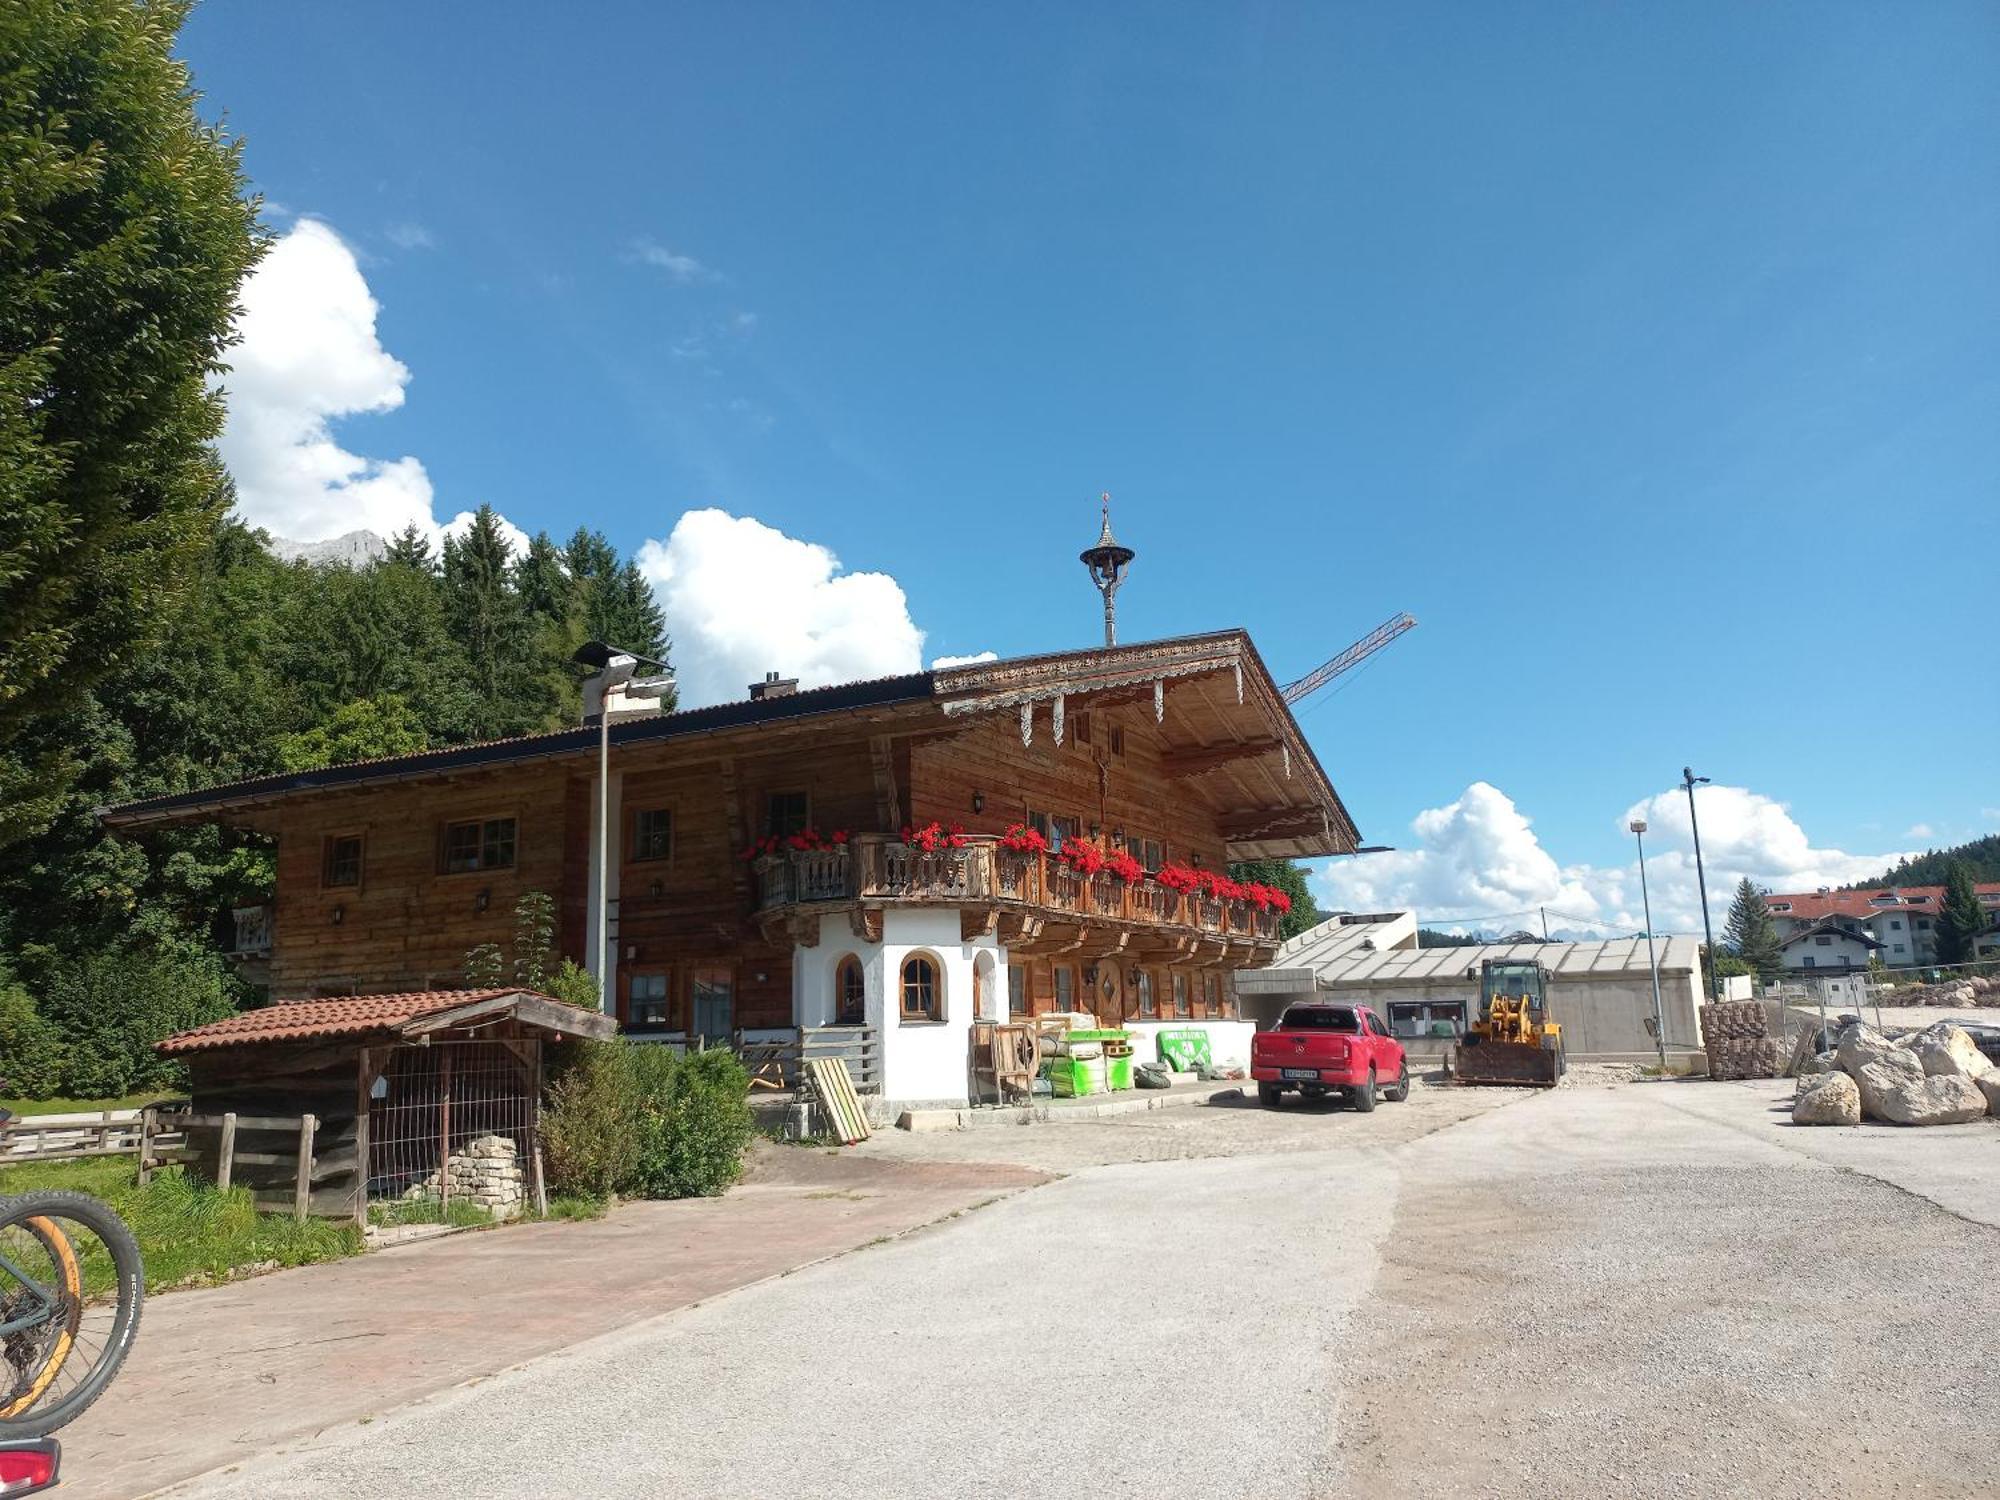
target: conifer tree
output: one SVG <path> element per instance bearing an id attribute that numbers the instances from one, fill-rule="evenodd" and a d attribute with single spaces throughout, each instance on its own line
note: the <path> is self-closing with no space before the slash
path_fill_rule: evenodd
<path id="1" fill-rule="evenodd" d="M 1955 861 L 1948 867 L 1942 906 L 1936 928 L 1936 959 L 1941 964 L 1967 963 L 1975 958 L 1977 937 L 1993 919 L 1993 914 L 1983 907 L 1979 899 L 1971 867 L 1963 861 Z"/>
<path id="2" fill-rule="evenodd" d="M 1728 947 L 1763 982 L 1781 978 L 1783 970 L 1782 950 L 1774 921 L 1759 889 L 1746 877 L 1739 882 L 1725 925 L 1725 941 Z"/>

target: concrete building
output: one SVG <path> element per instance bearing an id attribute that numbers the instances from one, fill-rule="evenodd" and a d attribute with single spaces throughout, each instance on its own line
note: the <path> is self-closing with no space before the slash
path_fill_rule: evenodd
<path id="1" fill-rule="evenodd" d="M 1765 898 L 1781 939 L 1786 941 L 1786 967 L 1793 971 L 1839 967 L 1837 946 L 1864 967 L 1871 951 L 1890 969 L 1935 963 L 1935 923 L 1943 903 L 1944 889 L 1941 885 L 1865 887 L 1840 891 L 1825 887 L 1810 893 L 1772 893 Z M 1982 905 L 1996 919 L 2000 919 L 2000 881 L 1975 886 Z M 2000 932 L 1990 928 L 1980 939 L 1981 957 L 2000 952 Z M 1822 942 L 1820 938 L 1839 933 L 1864 936 L 1876 946 Z M 1789 941 L 1810 931 L 1811 939 L 1803 944 Z"/>
<path id="2" fill-rule="evenodd" d="M 1287 1004 L 1317 997 L 1371 1006 L 1417 1059 L 1441 1056 L 1476 1017 L 1481 962 L 1497 958 L 1528 958 L 1540 961 L 1551 973 L 1550 1006 L 1571 1057 L 1642 1061 L 1658 1056 L 1650 1024 L 1655 1007 L 1645 938 L 1574 943 L 1529 943 L 1427 948 L 1417 947 L 1415 913 L 1340 914 L 1281 945 L 1269 968 L 1234 976 L 1244 1016 L 1268 1026 Z M 1699 942 L 1692 937 L 1655 937 L 1669 1058 L 1683 1058 L 1701 1050 Z"/>

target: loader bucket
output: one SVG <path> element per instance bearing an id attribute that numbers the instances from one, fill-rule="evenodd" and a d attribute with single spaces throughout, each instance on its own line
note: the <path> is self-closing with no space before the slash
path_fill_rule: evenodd
<path id="1" fill-rule="evenodd" d="M 1560 1053 L 1536 1043 L 1476 1041 L 1468 1036 L 1458 1049 L 1454 1072 L 1454 1083 L 1461 1085 L 1497 1085 L 1554 1088 L 1560 1076 Z"/>

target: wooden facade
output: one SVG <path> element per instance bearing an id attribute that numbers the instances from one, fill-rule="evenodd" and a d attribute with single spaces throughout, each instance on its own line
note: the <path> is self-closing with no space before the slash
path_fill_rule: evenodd
<path id="1" fill-rule="evenodd" d="M 612 731 L 615 891 L 612 932 L 618 1015 L 667 1031 L 707 1031 L 704 1007 L 724 995 L 734 1029 L 794 1024 L 792 969 L 797 945 L 817 942 L 822 919 L 843 915 L 861 938 L 896 904 L 956 907 L 966 935 L 996 934 L 1006 948 L 1010 1010 L 1078 1009 L 1125 1017 L 1227 1014 L 1230 971 L 1267 962 L 1277 944 L 1276 916 L 1173 899 L 1151 882 L 1091 885 L 998 848 L 997 838 L 1021 822 L 1128 849 L 1151 869 L 1166 861 L 1219 871 L 1229 860 L 1351 852 L 1356 832 L 1246 636 L 1235 633 L 1000 662 L 786 695 L 618 724 Z M 165 823 L 219 821 L 276 839 L 269 970 L 273 998 L 428 989 L 461 983 L 468 949 L 489 942 L 511 951 L 514 903 L 526 891 L 547 891 L 557 902 L 561 951 L 589 964 L 598 730 L 586 729 L 248 783 L 108 809 L 106 822 L 135 833 Z M 804 827 L 851 836 L 837 858 L 747 857 L 754 840 Z M 933 822 L 963 828 L 969 843 L 945 865 L 911 866 L 901 830 Z"/>

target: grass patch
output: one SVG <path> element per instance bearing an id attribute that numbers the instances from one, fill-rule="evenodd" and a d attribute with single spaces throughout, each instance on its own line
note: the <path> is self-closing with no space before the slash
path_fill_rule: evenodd
<path id="1" fill-rule="evenodd" d="M 68 1098 L 32 1099 L 0 1098 L 0 1107 L 20 1117 L 73 1113 L 92 1113 L 107 1110 L 139 1109 L 166 1099 L 184 1096 L 153 1090 L 115 1098 L 77 1099 Z"/>
<path id="2" fill-rule="evenodd" d="M 497 1222 L 491 1211 L 466 1199 L 456 1198 L 444 1205 L 431 1196 L 371 1204 L 368 1211 L 369 1222 L 376 1227 L 396 1227 L 425 1224 L 462 1228 L 487 1226 Z"/>
<path id="3" fill-rule="evenodd" d="M 136 1183 L 136 1158 L 117 1157 L 26 1164 L 0 1168 L 0 1194 L 46 1189 L 71 1189 L 89 1193 L 107 1202 L 130 1227 L 141 1249 L 149 1291 L 164 1291 L 183 1284 L 225 1279 L 231 1271 L 250 1266 L 295 1266 L 356 1255 L 363 1246 L 352 1224 L 257 1213 L 246 1189 L 219 1190 L 187 1179 L 177 1168 L 160 1169 L 143 1189 Z M 86 1282 L 94 1290 L 108 1290 L 112 1284 L 109 1264 L 90 1256 L 85 1264 Z"/>
<path id="4" fill-rule="evenodd" d="M 605 1217 L 609 1210 L 609 1205 L 606 1200 L 584 1196 L 568 1195 L 551 1197 L 546 1214 L 540 1217 L 550 1220 L 579 1221 L 597 1220 Z"/>

